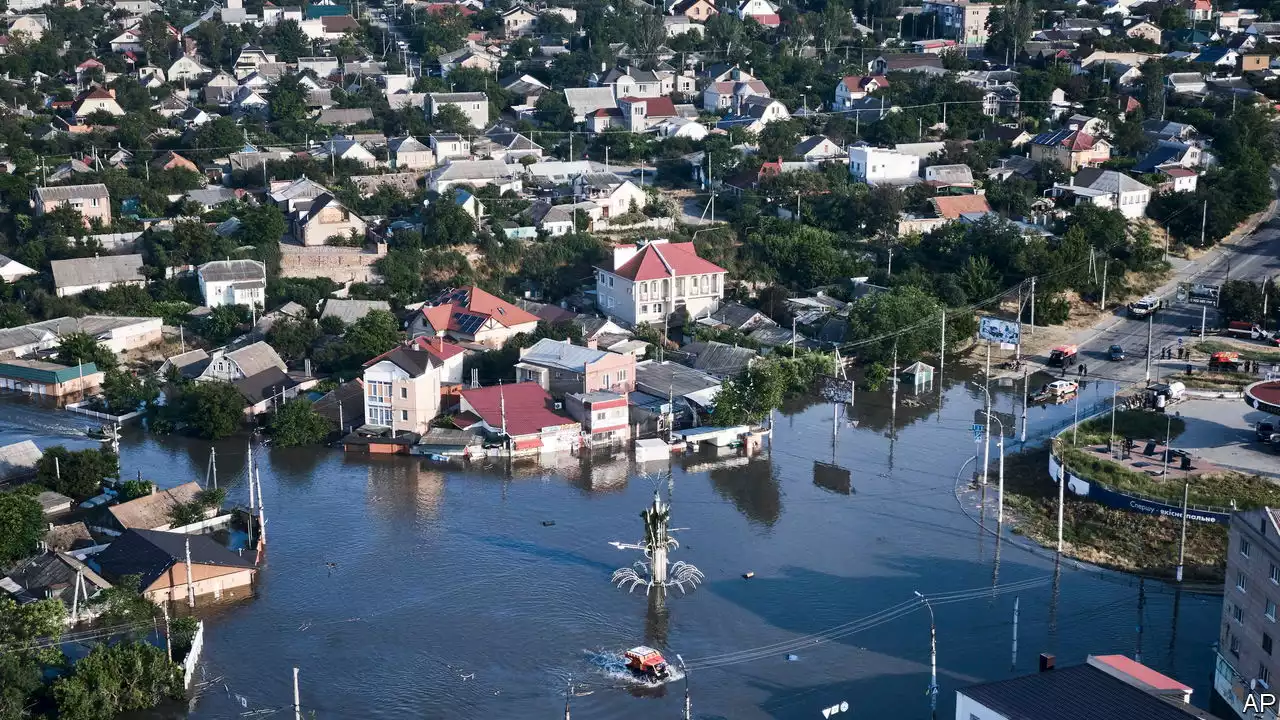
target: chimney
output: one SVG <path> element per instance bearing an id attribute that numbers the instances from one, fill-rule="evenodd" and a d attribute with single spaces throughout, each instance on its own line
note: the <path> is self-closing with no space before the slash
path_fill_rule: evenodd
<path id="1" fill-rule="evenodd" d="M 1043 673 L 1054 670 L 1056 659 L 1053 654 L 1043 653 L 1039 657 L 1039 672 Z"/>

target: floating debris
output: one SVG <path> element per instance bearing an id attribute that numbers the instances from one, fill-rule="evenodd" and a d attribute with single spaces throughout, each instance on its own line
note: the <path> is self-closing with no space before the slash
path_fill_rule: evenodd
<path id="1" fill-rule="evenodd" d="M 556 525 L 556 520 L 544 520 L 541 524 L 545 527 L 550 527 Z"/>
<path id="2" fill-rule="evenodd" d="M 745 579 L 752 579 L 755 575 L 754 571 L 749 571 L 745 573 L 741 576 Z"/>

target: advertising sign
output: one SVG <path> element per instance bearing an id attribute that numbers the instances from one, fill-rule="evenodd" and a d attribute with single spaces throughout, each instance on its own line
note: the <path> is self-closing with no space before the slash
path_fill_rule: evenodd
<path id="1" fill-rule="evenodd" d="M 992 410 L 992 416 L 1000 422 L 992 421 L 991 426 L 994 433 L 1000 433 L 1003 427 L 1003 436 L 1011 438 L 1016 435 L 1017 421 L 1013 414 Z M 980 407 L 974 410 L 974 418 L 973 423 L 976 425 L 985 425 L 985 413 Z"/>
<path id="2" fill-rule="evenodd" d="M 1179 303 L 1216 307 L 1219 301 L 1220 285 L 1193 283 L 1180 283 L 1175 297 Z"/>
<path id="3" fill-rule="evenodd" d="M 1019 323 L 987 316 L 979 317 L 979 327 L 978 334 L 981 339 L 998 343 L 1016 345 L 1020 344 L 1020 330 Z"/>
<path id="4" fill-rule="evenodd" d="M 818 381 L 818 391 L 821 397 L 829 402 L 840 403 L 853 403 L 853 385 L 851 381 L 829 376 L 819 376 Z"/>

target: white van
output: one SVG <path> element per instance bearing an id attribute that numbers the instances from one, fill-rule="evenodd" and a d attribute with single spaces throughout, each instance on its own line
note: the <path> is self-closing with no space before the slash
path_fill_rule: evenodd
<path id="1" fill-rule="evenodd" d="M 1145 317 L 1161 307 L 1161 300 L 1158 296 L 1150 295 L 1128 304 L 1129 314 L 1135 317 Z"/>

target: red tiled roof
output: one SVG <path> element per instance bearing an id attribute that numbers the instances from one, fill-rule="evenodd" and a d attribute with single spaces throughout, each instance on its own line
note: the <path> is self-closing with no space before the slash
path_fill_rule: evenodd
<path id="1" fill-rule="evenodd" d="M 538 317 L 475 286 L 468 286 L 448 291 L 442 295 L 447 301 L 438 300 L 439 304 L 434 306 L 424 306 L 421 310 L 422 315 L 436 331 L 451 330 L 459 330 L 457 314 L 480 316 L 492 320 L 505 327 L 538 322 Z"/>
<path id="2" fill-rule="evenodd" d="M 1191 177 L 1199 175 L 1195 171 L 1188 168 L 1177 166 L 1170 167 L 1163 167 L 1157 168 L 1162 172 L 1167 175 L 1174 178 L 1185 177 Z"/>
<path id="3" fill-rule="evenodd" d="M 670 277 L 673 270 L 675 275 L 680 276 L 709 273 L 724 273 L 726 270 L 698 256 L 694 245 L 691 241 L 682 243 L 651 243 L 640 250 L 635 256 L 613 271 L 616 275 L 635 281 L 642 281 Z"/>
<path id="4" fill-rule="evenodd" d="M 768 14 L 748 14 L 747 17 L 753 19 L 761 25 L 767 27 L 775 27 L 781 25 L 781 20 L 779 15 L 775 13 L 770 13 Z"/>
<path id="5" fill-rule="evenodd" d="M 461 391 L 462 399 L 491 427 L 502 428 L 505 407 L 505 426 L 507 434 L 513 437 L 541 432 L 542 428 L 576 424 L 573 419 L 553 411 L 553 399 L 537 383 L 526 382 Z"/>
<path id="6" fill-rule="evenodd" d="M 607 117 L 614 116 L 621 117 L 621 110 L 615 107 L 608 107 L 604 108 L 599 108 L 591 113 L 590 113 L 589 117 Z"/>
<path id="7" fill-rule="evenodd" d="M 1081 151 L 1091 149 L 1095 143 L 1093 136 L 1083 132 L 1078 131 L 1073 133 L 1063 140 L 1062 145 L 1073 151 Z"/>
<path id="8" fill-rule="evenodd" d="M 965 213 L 990 212 L 991 208 L 984 195 L 958 195 L 954 196 L 941 196 L 930 199 L 940 216 L 949 219 L 956 219 Z"/>
<path id="9" fill-rule="evenodd" d="M 842 81 L 847 89 L 853 91 L 860 91 L 865 89 L 868 84 L 874 82 L 880 87 L 888 87 L 889 83 L 888 79 L 880 74 L 876 76 L 846 76 Z"/>
<path id="10" fill-rule="evenodd" d="M 465 352 L 464 348 L 452 342 L 447 342 L 440 336 L 434 338 L 420 337 L 413 342 L 417 348 L 426 352 L 434 359 L 442 362 Z"/>
<path id="11" fill-rule="evenodd" d="M 426 11 L 432 14 L 439 14 L 451 8 L 457 10 L 462 16 L 467 17 L 476 14 L 476 11 L 469 7 L 459 4 L 447 2 L 432 2 L 425 5 Z"/>
<path id="12" fill-rule="evenodd" d="M 646 106 L 646 116 L 651 118 L 654 117 L 676 117 L 677 115 L 673 101 L 668 97 L 644 98 L 632 97 L 626 97 L 618 100 L 619 103 L 630 103 L 643 102 Z"/>

